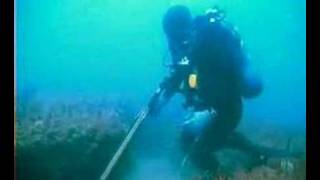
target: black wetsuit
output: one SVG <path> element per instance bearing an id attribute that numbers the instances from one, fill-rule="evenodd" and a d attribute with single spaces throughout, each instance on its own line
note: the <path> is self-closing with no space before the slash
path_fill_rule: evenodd
<path id="1" fill-rule="evenodd" d="M 236 148 L 247 152 L 259 161 L 263 161 L 265 156 L 272 155 L 283 155 L 283 151 L 279 151 L 268 148 L 261 147 L 252 143 L 248 140 L 240 133 L 234 131 L 240 121 L 242 114 L 242 88 L 247 60 L 242 48 L 241 40 L 236 32 L 233 28 L 224 22 L 214 23 L 210 23 L 206 16 L 198 16 L 194 22 L 195 26 L 192 40 L 184 42 L 176 43 L 169 42 L 171 54 L 174 63 L 169 76 L 165 78 L 161 85 L 162 88 L 166 90 L 164 95 L 168 100 L 176 92 L 182 93 L 186 98 L 186 106 L 194 108 L 194 113 L 209 110 L 213 110 L 216 112 L 215 116 L 207 116 L 211 118 L 202 130 L 200 134 L 193 134 L 187 125 L 183 130 L 182 135 L 182 147 L 189 155 L 193 164 L 202 169 L 215 170 L 218 164 L 214 157 L 209 154 L 221 148 Z M 193 89 L 188 87 L 188 76 L 195 71 L 197 75 L 197 88 Z M 190 152 L 190 148 L 198 137 L 197 142 Z"/>

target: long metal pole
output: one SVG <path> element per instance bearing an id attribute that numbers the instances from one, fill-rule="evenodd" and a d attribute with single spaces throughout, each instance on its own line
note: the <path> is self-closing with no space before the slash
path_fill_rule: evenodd
<path id="1" fill-rule="evenodd" d="M 102 174 L 99 180 L 105 180 L 108 178 L 114 167 L 118 161 L 134 134 L 141 124 L 148 114 L 149 110 L 148 108 L 147 108 L 143 110 L 137 115 L 137 119 L 135 123 L 122 143 L 111 160 Z"/>

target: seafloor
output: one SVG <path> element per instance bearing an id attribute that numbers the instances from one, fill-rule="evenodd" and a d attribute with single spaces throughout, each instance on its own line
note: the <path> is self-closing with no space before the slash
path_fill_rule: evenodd
<path id="1" fill-rule="evenodd" d="M 96 100 L 79 99 L 55 100 L 44 103 L 40 101 L 34 100 L 17 104 L 16 121 L 16 137 L 15 142 L 16 154 L 15 152 L 17 180 L 73 180 L 89 180 L 98 179 L 115 151 L 128 130 L 135 112 L 129 103 L 117 99 L 107 98 Z M 217 154 L 222 163 L 219 172 L 213 175 L 190 171 L 189 175 L 183 177 L 171 176 L 165 177 L 165 168 L 153 169 L 158 174 L 153 174 L 153 180 L 158 179 L 214 179 L 259 180 L 263 179 L 268 180 L 301 180 L 306 178 L 306 165 L 305 156 L 298 159 L 273 159 L 265 165 L 254 168 L 249 170 L 244 168 L 246 157 L 241 153 L 231 150 L 225 150 L 217 153 Z M 299 132 L 287 131 L 273 124 L 259 122 L 255 124 L 243 124 L 240 129 L 255 141 L 274 147 L 283 147 L 289 137 L 293 140 L 290 148 L 305 151 L 305 132 Z M 112 175 L 112 179 L 134 179 L 134 171 L 137 166 L 143 167 L 143 161 L 137 160 L 133 146 L 123 153 L 124 154 Z M 143 175 L 137 179 L 149 179 L 150 177 L 143 178 Z M 162 146 L 157 148 L 167 148 Z"/>

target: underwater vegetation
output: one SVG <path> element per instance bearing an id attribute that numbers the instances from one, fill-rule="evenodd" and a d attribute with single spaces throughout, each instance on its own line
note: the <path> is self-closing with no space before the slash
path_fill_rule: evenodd
<path id="1" fill-rule="evenodd" d="M 215 153 L 220 161 L 220 167 L 218 173 L 214 175 L 208 173 L 196 175 L 190 179 L 206 180 L 204 179 L 217 180 L 306 180 L 306 171 L 305 136 L 305 132 L 301 132 L 285 130 L 283 128 L 271 123 L 263 122 L 261 125 L 261 122 L 253 123 L 250 124 L 247 124 L 240 126 L 239 130 L 243 132 L 254 141 L 270 147 L 281 148 L 285 148 L 289 138 L 291 137 L 290 150 L 293 151 L 301 152 L 301 156 L 297 158 L 272 158 L 267 161 L 265 165 L 257 166 L 252 168 L 248 159 L 247 156 L 239 151 L 230 149 L 224 149 Z"/>
<path id="2" fill-rule="evenodd" d="M 274 159 L 269 161 L 266 165 L 258 166 L 249 170 L 239 166 L 239 167 L 235 169 L 234 165 L 228 164 L 230 165 L 221 165 L 219 171 L 215 174 L 208 172 L 195 174 L 183 179 L 194 180 L 306 180 L 306 159 L 290 159 L 282 160 L 278 159 Z M 227 154 L 230 155 L 230 153 L 221 153 L 223 157 Z M 233 153 L 236 154 L 238 153 Z"/>
<path id="3" fill-rule="evenodd" d="M 93 98 L 74 98 L 68 99 L 64 98 L 51 101 L 42 101 L 35 98 L 27 103 L 29 104 L 23 108 L 19 108 L 21 104 L 17 104 L 16 139 L 16 175 L 18 180 L 41 180 L 45 179 L 50 180 L 76 179 L 81 180 L 85 180 L 98 179 L 101 174 L 128 131 L 131 124 L 134 113 L 127 103 L 119 98 L 111 97 L 97 100 Z M 234 150 L 227 149 L 216 152 L 221 163 L 217 174 L 194 172 L 182 179 L 188 179 L 245 180 L 256 180 L 260 179 L 273 180 L 302 180 L 306 178 L 306 165 L 305 156 L 298 159 L 270 159 L 266 165 L 250 168 L 245 167 L 250 163 L 245 154 Z M 295 132 L 290 132 L 282 128 L 270 123 L 264 122 L 249 123 L 244 120 L 244 125 L 240 126 L 239 130 L 244 132 L 250 139 L 256 142 L 273 147 L 284 148 L 290 136 L 292 140 L 290 148 L 305 151 L 305 136 L 304 132 L 299 133 Z M 139 160 L 131 145 L 130 148 L 122 156 L 112 175 L 113 179 L 130 179 L 134 169 L 138 164 L 142 168 L 144 161 Z M 170 151 L 165 146 L 161 147 L 161 151 Z M 174 135 L 171 131 L 167 136 Z M 159 174 L 165 173 L 159 170 Z M 174 179 L 181 179 L 180 176 Z"/>
<path id="4" fill-rule="evenodd" d="M 16 165 L 17 178 L 23 180 L 23 179 L 42 180 L 72 179 L 83 180 L 98 179 L 113 154 L 125 135 L 128 128 L 120 118 L 124 118 L 116 105 L 100 104 L 100 107 L 96 106 L 92 108 L 92 103 L 83 101 L 75 103 L 59 102 L 48 104 L 43 104 L 34 101 L 19 118 L 16 124 Z M 129 152 L 125 152 L 113 176 L 118 177 L 126 173 L 122 171 L 122 163 L 126 166 L 125 170 L 129 171 L 130 158 Z"/>

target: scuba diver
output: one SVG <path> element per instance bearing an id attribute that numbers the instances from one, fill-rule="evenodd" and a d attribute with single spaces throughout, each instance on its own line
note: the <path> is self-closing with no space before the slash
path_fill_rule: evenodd
<path id="1" fill-rule="evenodd" d="M 171 6 L 165 14 L 163 18 L 163 28 L 166 35 L 171 56 L 170 72 L 168 76 L 164 78 L 148 105 L 152 115 L 154 116 L 158 114 L 163 106 L 177 93 L 181 93 L 186 99 L 184 106 L 193 113 L 184 121 L 181 136 L 181 146 L 188 156 L 192 164 L 199 169 L 205 171 L 216 172 L 219 165 L 217 158 L 211 154 L 223 148 L 231 148 L 241 150 L 247 153 L 251 156 L 257 166 L 267 162 L 267 158 L 276 157 L 285 157 L 289 156 L 289 152 L 285 150 L 278 150 L 258 145 L 251 142 L 243 135 L 235 130 L 241 120 L 243 107 L 243 99 L 256 97 L 263 91 L 263 84 L 260 78 L 254 74 L 248 64 L 248 58 L 244 50 L 242 41 L 238 33 L 225 19 L 225 13 L 216 7 L 207 10 L 205 14 L 198 16 L 193 19 L 188 8 L 181 5 Z"/>

